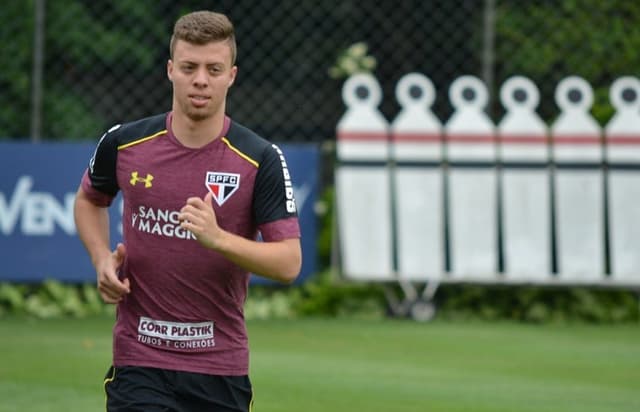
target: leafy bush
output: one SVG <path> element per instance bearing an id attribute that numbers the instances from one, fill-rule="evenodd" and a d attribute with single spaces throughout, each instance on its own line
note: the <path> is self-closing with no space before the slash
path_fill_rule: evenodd
<path id="1" fill-rule="evenodd" d="M 16 314 L 33 316 L 38 318 L 71 317 L 83 317 L 91 315 L 113 314 L 115 309 L 113 305 L 107 305 L 103 303 L 94 285 L 89 284 L 77 285 L 64 284 L 56 280 L 47 280 L 40 284 L 26 284 L 0 283 L 0 316 L 6 314 Z"/>
<path id="2" fill-rule="evenodd" d="M 638 297 L 634 291 L 614 289 L 577 287 L 569 288 L 558 288 L 534 286 L 488 286 L 461 284 L 442 284 L 433 299 L 437 309 L 436 318 L 444 320 L 466 320 L 475 319 L 492 321 L 509 320 L 533 323 L 570 322 L 608 323 L 640 322 L 640 310 Z M 334 271 L 328 270 L 318 274 L 301 286 L 251 286 L 245 306 L 245 318 L 250 319 L 287 318 L 316 316 L 335 317 L 381 318 L 389 314 L 383 286 L 379 284 L 347 282 Z M 48 280 L 38 285 L 0 283 L 0 315 L 19 314 L 42 318 L 65 317 L 81 317 L 104 314 L 113 315 L 116 306 L 103 304 L 94 284 L 66 285 L 54 280 Z M 386 285 L 393 291 L 400 294 L 399 286 Z"/>
<path id="3" fill-rule="evenodd" d="M 578 287 L 505 286 L 453 285 L 441 286 L 436 296 L 436 303 L 443 318 L 452 319 L 463 318 L 467 319 L 474 318 L 491 320 L 504 319 L 537 323 L 574 321 L 600 323 L 636 322 L 640 320 L 640 314 L 637 295 L 631 290 Z"/>

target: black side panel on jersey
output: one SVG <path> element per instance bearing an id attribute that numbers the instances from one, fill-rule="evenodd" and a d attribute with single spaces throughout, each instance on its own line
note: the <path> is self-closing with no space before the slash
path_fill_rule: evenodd
<path id="1" fill-rule="evenodd" d="M 116 174 L 117 148 L 118 144 L 113 130 L 121 126 L 114 126 L 102 136 L 98 143 L 93 155 L 89 162 L 88 173 L 92 187 L 99 191 L 112 196 L 116 196 L 118 189 Z"/>
<path id="2" fill-rule="evenodd" d="M 291 184 L 290 179 L 285 179 L 283 160 L 281 160 L 277 147 L 248 129 L 232 121 L 227 137 L 228 141 L 246 156 L 258 164 L 258 170 L 255 183 L 253 198 L 253 211 L 256 224 L 261 224 L 285 218 L 297 216 L 295 207 L 287 209 L 287 201 L 293 201 L 293 198 L 287 199 L 286 181 Z"/>
<path id="3" fill-rule="evenodd" d="M 115 126 L 110 129 L 103 135 L 98 143 L 94 154 L 89 163 L 89 175 L 93 188 L 111 196 L 115 196 L 119 190 L 116 173 L 118 148 L 127 144 L 154 134 L 166 128 L 166 113 L 158 115 L 133 122 Z"/>
<path id="4" fill-rule="evenodd" d="M 281 151 L 276 145 L 271 145 L 265 148 L 256 179 L 256 185 L 254 189 L 254 214 L 257 225 L 281 219 L 297 216 L 293 194 L 293 189 L 287 166 Z"/>

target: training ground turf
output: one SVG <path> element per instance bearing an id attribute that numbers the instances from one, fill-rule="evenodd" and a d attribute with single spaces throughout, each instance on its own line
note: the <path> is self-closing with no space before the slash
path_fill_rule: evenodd
<path id="1" fill-rule="evenodd" d="M 436 322 L 424 324 L 394 320 L 306 319 L 302 320 L 250 321 L 249 328 L 252 353 L 251 373 L 255 394 L 255 412 L 345 412 L 456 411 L 553 412 L 613 412 L 640 411 L 640 325 L 610 326 L 564 325 L 523 325 L 510 323 Z M 73 320 L 32 320 L 10 317 L 0 319 L 0 412 L 15 411 L 87 412 L 105 410 L 101 384 L 110 356 L 111 318 Z"/>

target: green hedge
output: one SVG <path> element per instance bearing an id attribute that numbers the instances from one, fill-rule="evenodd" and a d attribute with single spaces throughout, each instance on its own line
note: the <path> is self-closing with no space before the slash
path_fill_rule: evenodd
<path id="1" fill-rule="evenodd" d="M 436 296 L 436 303 L 443 317 L 450 318 L 478 318 L 490 320 L 505 319 L 537 323 L 546 322 L 580 321 L 584 322 L 603 323 L 638 322 L 640 318 L 639 296 L 636 291 L 617 289 L 609 289 L 593 287 L 554 287 L 532 286 L 508 286 L 448 285 L 440 288 Z"/>
<path id="2" fill-rule="evenodd" d="M 436 319 L 449 320 L 507 320 L 536 323 L 563 322 L 617 323 L 640 321 L 640 310 L 638 296 L 634 291 L 611 289 L 578 287 L 562 288 L 523 286 L 495 286 L 444 284 L 438 288 L 433 301 L 437 309 Z M 291 318 L 311 316 L 335 317 L 344 316 L 367 318 L 382 318 L 391 314 L 382 285 L 347 282 L 332 271 L 325 271 L 302 285 L 282 287 L 272 286 L 251 286 L 245 308 L 245 314 L 248 319 L 265 318 Z M 48 280 L 40 284 L 22 284 L 0 283 L 0 316 L 13 314 L 26 315 L 41 318 L 64 317 L 81 317 L 104 314 L 113 315 L 115 307 L 102 302 L 93 284 L 66 285 L 54 280 Z M 402 296 L 399 287 L 388 285 L 398 297 Z"/>
<path id="3" fill-rule="evenodd" d="M 115 306 L 103 304 L 95 286 L 91 284 L 75 285 L 64 284 L 56 280 L 47 280 L 40 284 L 26 284 L 0 283 L 0 316 L 8 314 L 28 315 L 40 318 L 66 317 L 83 317 L 91 315 L 110 314 L 115 314 Z"/>

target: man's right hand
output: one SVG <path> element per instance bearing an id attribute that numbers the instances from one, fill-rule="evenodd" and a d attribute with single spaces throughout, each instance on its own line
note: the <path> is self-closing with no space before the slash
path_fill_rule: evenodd
<path id="1" fill-rule="evenodd" d="M 97 288 L 104 302 L 114 304 L 120 302 L 126 294 L 130 293 L 130 284 L 129 279 L 125 278 L 121 280 L 117 275 L 125 259 L 126 251 L 125 246 L 120 242 L 111 254 L 106 256 L 97 266 Z"/>

